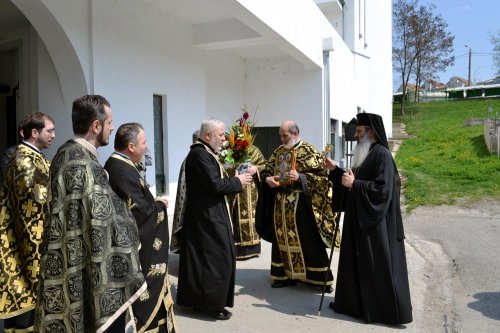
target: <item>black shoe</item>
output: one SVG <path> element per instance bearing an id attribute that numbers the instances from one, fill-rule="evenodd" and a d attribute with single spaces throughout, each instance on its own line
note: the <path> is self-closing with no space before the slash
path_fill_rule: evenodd
<path id="1" fill-rule="evenodd" d="M 296 280 L 292 280 L 288 279 L 289 280 L 275 280 L 271 286 L 273 288 L 282 288 L 290 285 L 291 286 L 296 285 L 297 281 Z"/>
<path id="2" fill-rule="evenodd" d="M 335 303 L 334 302 L 330 302 L 329 304 L 329 308 L 333 310 L 335 310 Z"/>
<path id="3" fill-rule="evenodd" d="M 232 314 L 232 313 L 225 309 L 218 311 L 213 312 L 213 317 L 218 320 L 227 320 L 231 318 Z"/>
<path id="4" fill-rule="evenodd" d="M 325 293 L 329 293 L 329 294 L 333 292 L 333 290 L 334 290 L 332 286 L 326 286 L 325 291 Z M 322 288 L 321 288 L 322 290 L 324 289 Z"/>

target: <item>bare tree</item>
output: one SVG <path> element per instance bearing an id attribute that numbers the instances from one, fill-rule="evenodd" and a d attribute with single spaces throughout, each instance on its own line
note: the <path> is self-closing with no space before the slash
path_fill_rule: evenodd
<path id="1" fill-rule="evenodd" d="M 495 32 L 497 33 L 490 33 L 490 40 L 493 45 L 493 52 L 492 56 L 495 68 L 496 68 L 496 75 L 500 75 L 500 29 Z"/>
<path id="2" fill-rule="evenodd" d="M 420 36 L 420 45 L 422 49 L 419 53 L 416 59 L 414 72 L 416 82 L 415 101 L 419 100 L 418 96 L 419 88 L 423 82 L 435 78 L 435 74 L 443 71 L 449 66 L 453 65 L 455 58 L 452 54 L 454 37 L 447 30 L 448 25 L 439 14 L 433 14 L 436 5 L 432 4 L 427 7 L 423 6 L 419 7 L 418 12 L 421 19 L 419 26 L 425 29 Z"/>
<path id="3" fill-rule="evenodd" d="M 401 76 L 402 88 L 401 115 L 404 115 L 404 108 L 405 98 L 407 95 L 407 86 L 413 65 L 416 59 L 415 32 L 412 30 L 415 25 L 414 21 L 418 21 L 415 10 L 418 2 L 418 0 L 411 0 L 408 2 L 404 0 L 396 0 L 393 4 L 393 66 L 395 70 L 399 72 Z"/>
<path id="4" fill-rule="evenodd" d="M 454 37 L 446 31 L 447 25 L 440 15 L 436 15 L 432 12 L 436 9 L 434 5 L 424 6 L 420 6 L 417 0 L 395 0 L 393 4 L 393 65 L 395 70 L 401 74 L 402 85 L 403 89 L 403 96 L 406 96 L 408 82 L 412 74 L 415 74 L 416 84 L 416 93 L 418 97 L 418 88 L 421 84 L 422 79 L 427 79 L 432 77 L 432 73 L 438 72 L 443 70 L 454 62 L 454 57 L 449 55 L 453 47 L 453 41 Z M 401 114 L 404 115 L 404 97 L 401 106 Z"/>

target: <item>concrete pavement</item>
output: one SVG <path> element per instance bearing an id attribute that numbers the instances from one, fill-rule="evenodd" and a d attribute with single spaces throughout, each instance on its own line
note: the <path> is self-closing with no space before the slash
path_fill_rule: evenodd
<path id="1" fill-rule="evenodd" d="M 177 321 L 180 332 L 204 332 L 209 333 L 232 332 L 243 333 L 266 332 L 325 332 L 329 331 L 350 332 L 379 332 L 398 331 L 405 328 L 410 332 L 425 332 L 421 328 L 430 328 L 423 324 L 425 311 L 424 307 L 419 305 L 423 303 L 424 294 L 420 291 L 419 280 L 412 277 L 421 275 L 426 263 L 418 253 L 408 246 L 408 258 L 410 269 L 410 277 L 415 321 L 411 324 L 394 327 L 378 324 L 372 324 L 368 325 L 363 322 L 347 316 L 337 314 L 328 308 L 328 303 L 334 300 L 334 294 L 326 294 L 321 312 L 321 316 L 317 316 L 321 295 L 320 290 L 302 284 L 278 289 L 271 288 L 270 268 L 271 252 L 271 244 L 264 241 L 262 245 L 262 253 L 260 257 L 244 261 L 237 261 L 235 307 L 229 310 L 233 313 L 232 319 L 225 321 L 217 321 L 204 314 L 195 312 L 188 308 L 180 307 L 175 308 Z M 178 264 L 178 255 L 172 254 L 170 258 L 169 270 L 174 302 L 177 282 Z M 331 267 L 335 276 L 336 274 L 339 253 L 335 251 Z"/>

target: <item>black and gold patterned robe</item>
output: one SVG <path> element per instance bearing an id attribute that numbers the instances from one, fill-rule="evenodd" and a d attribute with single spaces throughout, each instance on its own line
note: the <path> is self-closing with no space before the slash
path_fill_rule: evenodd
<path id="1" fill-rule="evenodd" d="M 276 175 L 279 167 L 277 160 L 278 153 L 285 149 L 282 145 L 274 151 L 262 172 L 262 195 L 259 199 L 259 224 L 267 226 L 270 231 L 269 236 L 262 236 L 269 239 L 272 243 L 272 252 L 271 275 L 274 280 L 299 280 L 309 284 L 320 286 L 324 284 L 325 274 L 328 274 L 327 285 L 333 285 L 333 276 L 329 267 L 329 262 L 325 247 L 331 247 L 334 241 L 335 216 L 331 209 L 332 195 L 331 184 L 328 179 L 328 172 L 323 166 L 323 156 L 311 145 L 301 141 L 294 147 L 296 159 L 296 170 L 299 174 L 300 181 L 288 186 L 284 186 L 274 189 L 270 188 L 265 181 L 265 177 Z M 335 243 L 339 243 L 338 235 Z"/>
<path id="2" fill-rule="evenodd" d="M 0 235 L 0 318 L 4 319 L 18 316 L 34 309 L 37 295 L 40 254 L 40 247 L 47 210 L 47 189 L 49 178 L 50 162 L 38 151 L 26 144 L 20 144 L 7 165 L 0 195 Z M 33 325 L 32 321 L 29 325 Z"/>
<path id="3" fill-rule="evenodd" d="M 114 152 L 103 166 L 109 175 L 111 186 L 115 193 L 126 202 L 135 218 L 139 231 L 139 235 L 141 244 L 140 255 L 141 264 L 148 288 L 134 304 L 133 308 L 138 332 L 155 332 L 159 330 L 173 333 L 176 332 L 175 318 L 173 310 L 173 302 L 170 291 L 170 286 L 168 278 L 169 234 L 166 208 L 163 203 L 155 200 L 141 175 L 130 159 Z"/>
<path id="4" fill-rule="evenodd" d="M 180 246 L 182 230 L 183 223 L 184 219 L 187 200 L 186 184 L 185 173 L 185 164 L 186 160 L 184 160 L 181 165 L 179 173 L 174 211 L 172 227 L 172 232 L 170 246 L 170 252 L 178 254 L 180 251 Z"/>
<path id="5" fill-rule="evenodd" d="M 73 332 L 78 333 L 103 332 L 121 316 L 125 314 L 128 327 L 133 329 L 134 324 L 131 315 L 131 306 L 147 288 L 140 266 L 138 249 L 139 245 L 139 236 L 135 220 L 127 206 L 112 190 L 109 184 L 106 172 L 98 162 L 96 150 L 86 141 L 78 138 L 67 142 L 60 147 L 52 162 L 50 171 L 52 200 L 50 204 L 50 214 L 46 222 L 40 270 L 40 286 L 35 317 L 35 332 Z"/>
<path id="6" fill-rule="evenodd" d="M 231 197 L 233 230 L 236 249 L 236 260 L 246 260 L 260 255 L 261 249 L 261 241 L 255 226 L 255 213 L 258 196 L 258 187 L 260 184 L 260 173 L 265 166 L 266 161 L 260 150 L 256 146 L 252 145 L 249 151 L 250 162 L 257 168 L 257 172 L 254 176 L 254 182 L 250 184 L 243 186 L 243 192 L 237 194 Z M 229 175 L 233 175 L 235 170 L 228 170 Z"/>

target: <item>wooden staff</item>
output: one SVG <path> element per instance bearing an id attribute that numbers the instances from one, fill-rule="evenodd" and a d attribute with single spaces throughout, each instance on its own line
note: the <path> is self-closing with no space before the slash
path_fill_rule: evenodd
<path id="1" fill-rule="evenodd" d="M 329 264 L 326 271 L 325 276 L 323 287 L 322 294 L 317 315 L 318 316 L 320 316 L 323 302 L 326 290 L 326 287 L 328 279 L 328 270 L 331 266 L 334 251 L 336 240 L 337 235 L 339 228 L 339 224 L 340 220 L 341 212 L 338 212 L 336 217 L 335 218 L 335 224 L 333 242 L 331 249 L 331 251 L 329 257 Z"/>

